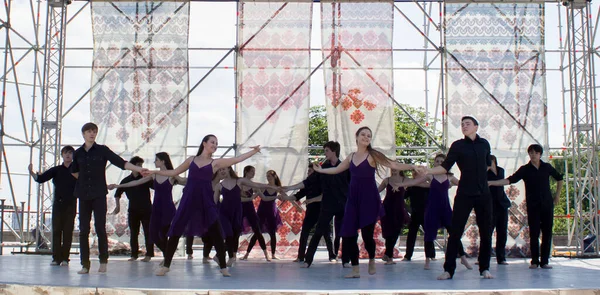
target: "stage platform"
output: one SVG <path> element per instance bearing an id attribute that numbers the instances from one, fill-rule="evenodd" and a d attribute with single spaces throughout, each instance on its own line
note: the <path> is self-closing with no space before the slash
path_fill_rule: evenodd
<path id="1" fill-rule="evenodd" d="M 415 256 L 411 262 L 398 261 L 397 265 L 385 265 L 378 259 L 376 275 L 368 275 L 366 260 L 361 260 L 361 279 L 345 279 L 341 277 L 350 270 L 341 268 L 341 264 L 325 262 L 325 253 L 319 253 L 320 260 L 308 269 L 301 269 L 299 264 L 286 259 L 268 263 L 262 260 L 239 261 L 231 270 L 232 277 L 226 278 L 221 276 L 215 263 L 202 264 L 200 259 L 189 260 L 175 259 L 166 277 L 156 277 L 152 272 L 162 258 L 157 258 L 150 263 L 126 261 L 126 257 L 110 257 L 107 274 L 98 274 L 98 260 L 92 262 L 92 269 L 89 275 L 80 275 L 76 273 L 80 268 L 79 262 L 73 254 L 70 267 L 50 266 L 50 257 L 33 255 L 0 255 L 0 294 L 121 294 L 125 295 L 142 294 L 271 294 L 483 294 L 573 294 L 582 295 L 600 294 L 600 259 L 579 259 L 555 258 L 551 259 L 552 270 L 539 269 L 529 270 L 526 259 L 510 259 L 507 266 L 492 264 L 491 271 L 496 278 L 492 280 L 485 280 L 480 277 L 477 270 L 468 270 L 460 265 L 453 280 L 437 281 L 435 277 L 442 272 L 443 259 L 434 261 L 432 270 L 423 270 L 423 256 Z M 474 265 L 476 259 L 469 259 Z"/>

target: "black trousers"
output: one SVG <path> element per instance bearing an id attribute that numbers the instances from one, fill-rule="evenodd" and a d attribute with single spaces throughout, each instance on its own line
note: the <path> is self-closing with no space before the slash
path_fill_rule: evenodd
<path id="1" fill-rule="evenodd" d="M 155 235 L 151 235 L 151 238 L 155 245 L 159 248 L 162 253 L 163 251 L 163 256 L 165 255 L 166 251 L 166 247 L 168 239 L 167 236 L 170 226 L 168 225 L 159 229 L 159 232 L 154 234 Z"/>
<path id="2" fill-rule="evenodd" d="M 490 233 L 493 233 L 494 229 L 496 230 L 496 243 L 495 247 L 496 257 L 498 263 L 506 261 L 506 257 L 505 250 L 507 241 L 508 221 L 508 210 L 499 205 L 494 202 L 493 207 L 493 213 Z"/>
<path id="3" fill-rule="evenodd" d="M 473 196 L 457 195 L 455 198 L 452 219 L 452 227 L 449 233 L 449 238 L 445 257 L 444 270 L 453 276 L 456 268 L 456 260 L 460 246 L 460 240 L 464 232 L 464 229 L 470 214 L 473 209 L 475 210 L 477 224 L 479 229 L 480 239 L 479 256 L 478 258 L 480 274 L 489 269 L 491 250 L 491 237 L 490 228 L 492 213 L 492 200 L 490 195 L 477 195 Z"/>
<path id="4" fill-rule="evenodd" d="M 193 248 L 194 236 L 186 236 L 186 242 L 185 240 L 186 250 L 186 254 L 188 255 L 192 255 L 193 253 Z M 206 242 L 204 242 L 204 247 L 206 247 Z M 210 249 L 209 247 L 209 251 L 210 253 Z"/>
<path id="5" fill-rule="evenodd" d="M 554 206 L 552 202 L 548 204 L 543 203 L 537 206 L 527 206 L 528 221 L 530 233 L 530 247 L 532 259 L 530 264 L 543 266 L 548 264 L 550 255 L 552 236 Z M 542 237 L 541 252 L 540 254 L 539 236 L 541 230 Z"/>
<path id="6" fill-rule="evenodd" d="M 247 250 L 248 254 L 250 252 L 258 240 L 259 242 L 261 238 L 262 238 L 264 242 L 264 236 L 263 238 L 262 233 L 256 234 L 256 230 L 249 242 L 249 244 Z M 276 232 L 269 232 L 271 249 L 271 250 L 273 256 L 276 252 L 276 247 L 277 241 Z M 262 250 L 266 250 L 266 245 L 265 243 L 265 248 Z M 261 247 L 262 249 L 262 244 Z"/>
<path id="7" fill-rule="evenodd" d="M 241 233 L 234 230 L 233 235 L 234 236 L 226 237 L 225 239 L 226 249 L 228 253 L 228 257 L 231 258 L 235 256 L 235 253 L 239 252 L 238 251 L 239 243 L 239 238 Z"/>
<path id="8" fill-rule="evenodd" d="M 306 253 L 306 250 L 308 239 L 310 232 L 315 226 L 317 224 L 321 209 L 321 202 L 316 202 L 307 205 L 305 215 L 303 222 L 302 227 L 299 243 L 298 254 L 298 258 L 300 261 L 304 261 Z M 330 259 L 336 259 L 336 254 L 334 254 L 333 245 L 331 237 L 330 230 L 329 230 L 323 234 L 329 255 Z"/>
<path id="9" fill-rule="evenodd" d="M 343 244 L 343 253 L 347 253 L 350 259 L 353 266 L 359 265 L 359 255 L 360 253 L 358 243 L 358 232 L 357 235 L 352 237 L 344 237 Z M 374 259 L 375 255 L 376 245 L 373 237 L 374 233 L 375 223 L 361 228 L 361 234 L 365 247 L 370 259 Z"/>
<path id="10" fill-rule="evenodd" d="M 140 224 L 143 228 L 144 236 L 146 248 L 146 255 L 144 256 L 154 257 L 154 245 L 150 236 L 150 230 L 149 228 L 151 215 L 151 211 L 128 211 L 128 220 L 130 232 L 131 257 L 137 259 L 139 254 L 139 242 Z"/>
<path id="11" fill-rule="evenodd" d="M 435 246 L 433 241 L 426 241 L 424 242 L 426 258 L 435 258 Z M 458 257 L 461 257 L 466 255 L 462 242 L 459 241 L 458 252 Z M 451 228 L 446 228 L 447 231 L 450 232 Z"/>
<path id="12" fill-rule="evenodd" d="M 424 222 L 425 208 L 413 208 L 413 211 L 411 213 L 411 222 L 409 223 L 408 230 L 406 246 L 406 252 L 404 258 L 410 260 L 413 256 L 417 235 L 419 231 L 420 226 L 424 226 Z M 435 258 L 435 250 L 433 253 L 433 257 L 429 258 Z"/>
<path id="13" fill-rule="evenodd" d="M 216 248 L 219 265 L 221 269 L 226 268 L 225 253 L 225 246 L 223 238 L 221 232 L 221 225 L 218 219 L 209 227 L 207 232 L 205 235 L 210 238 Z M 167 244 L 167 249 L 164 262 L 164 267 L 170 267 L 173 257 L 177 249 L 178 243 L 181 236 L 173 236 L 169 238 Z"/>
<path id="14" fill-rule="evenodd" d="M 90 257 L 89 240 L 91 216 L 94 215 L 95 228 L 98 240 L 99 256 L 100 263 L 107 263 L 109 255 L 108 252 L 108 244 L 106 228 L 107 201 L 105 197 L 101 197 L 89 200 L 85 200 L 79 199 L 80 252 L 81 264 L 84 268 L 90 268 Z"/>
<path id="15" fill-rule="evenodd" d="M 387 237 L 383 237 L 385 238 L 385 255 L 389 257 L 389 258 L 393 258 L 394 256 L 394 246 L 396 245 L 398 238 L 400 235 L 402 228 L 399 228 L 391 235 Z"/>
<path id="16" fill-rule="evenodd" d="M 70 249 L 71 249 L 73 232 L 76 212 L 76 200 L 70 203 L 60 202 L 56 202 L 53 204 L 52 219 L 52 251 L 53 261 L 60 263 L 63 261 L 69 261 Z"/>
<path id="17" fill-rule="evenodd" d="M 320 239 L 326 234 L 330 233 L 331 229 L 330 224 L 335 216 L 334 226 L 335 230 L 334 253 L 330 253 L 330 258 L 336 257 L 339 252 L 339 248 L 340 240 L 339 233 L 344 216 L 344 208 L 341 208 L 335 211 L 325 210 L 322 209 L 319 215 L 315 231 L 309 243 L 305 257 L 305 261 L 309 266 L 312 264 Z M 347 264 L 350 260 L 350 257 L 343 250 L 342 257 L 342 262 Z"/>

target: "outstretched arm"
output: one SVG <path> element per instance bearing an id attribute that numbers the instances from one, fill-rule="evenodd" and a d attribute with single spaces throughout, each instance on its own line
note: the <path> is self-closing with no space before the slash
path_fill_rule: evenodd
<path id="1" fill-rule="evenodd" d="M 459 181 L 456 177 L 452 176 L 451 175 L 449 179 L 450 181 L 450 182 L 452 185 L 457 186 L 459 185 Z"/>
<path id="2" fill-rule="evenodd" d="M 260 146 L 255 146 L 250 148 L 252 149 L 252 150 L 241 155 L 236 157 L 230 158 L 223 158 L 217 159 L 213 161 L 213 168 L 215 171 L 221 168 L 228 167 L 236 164 L 243 161 L 260 152 Z"/>
<path id="3" fill-rule="evenodd" d="M 250 180 L 246 178 L 239 178 L 238 180 L 240 184 L 257 189 L 261 189 L 262 190 L 266 189 L 270 189 L 279 191 L 282 190 L 282 187 L 279 187 L 267 184 L 257 183 Z"/>
<path id="4" fill-rule="evenodd" d="M 36 182 L 41 183 L 43 183 L 50 180 L 55 177 L 56 173 L 56 169 L 57 168 L 53 167 L 47 170 L 43 173 L 38 173 L 34 172 L 32 163 L 28 165 L 29 174 L 30 174 Z"/>
<path id="5" fill-rule="evenodd" d="M 507 179 L 500 179 L 502 180 L 488 181 L 488 185 L 491 186 L 502 186 L 510 184 L 510 181 Z"/>
<path id="6" fill-rule="evenodd" d="M 385 178 L 381 183 L 378 188 L 378 192 L 380 193 L 384 190 L 385 190 L 386 187 L 389 181 L 389 178 Z"/>
<path id="7" fill-rule="evenodd" d="M 409 170 L 419 170 L 424 169 L 419 166 L 408 164 L 403 163 L 399 163 L 395 161 L 388 160 L 388 161 L 381 163 L 382 165 L 391 169 L 402 171 Z"/>
<path id="8" fill-rule="evenodd" d="M 327 168 L 323 169 L 319 164 L 314 164 L 313 168 L 316 172 L 324 174 L 328 174 L 332 175 L 334 174 L 338 174 L 348 169 L 349 167 L 351 157 L 347 157 L 344 161 L 337 166 L 335 167 Z"/>
<path id="9" fill-rule="evenodd" d="M 425 182 L 429 179 L 428 178 L 427 176 L 421 176 L 423 177 L 413 178 L 405 178 L 402 184 L 402 186 L 407 187 L 412 186 L 416 186 Z"/>
<path id="10" fill-rule="evenodd" d="M 171 170 L 159 170 L 149 171 L 142 174 L 154 174 L 171 177 L 174 177 L 188 170 L 190 165 L 193 160 L 194 157 L 188 157 L 184 162 L 175 169 Z"/>
<path id="11" fill-rule="evenodd" d="M 154 179 L 153 178 L 152 176 L 147 176 L 140 179 L 122 184 L 117 185 L 113 184 L 109 185 L 107 189 L 111 190 L 115 188 L 127 188 L 131 187 L 138 186 L 145 183 L 150 181 Z"/>
<path id="12" fill-rule="evenodd" d="M 187 178 L 186 177 L 175 176 L 173 177 L 172 178 L 177 181 L 175 182 L 180 185 L 186 185 L 187 181 Z"/>

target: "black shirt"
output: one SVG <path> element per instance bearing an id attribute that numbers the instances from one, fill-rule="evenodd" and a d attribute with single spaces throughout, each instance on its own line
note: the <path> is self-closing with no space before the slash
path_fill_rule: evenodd
<path id="1" fill-rule="evenodd" d="M 449 171 L 456 162 L 461 172 L 461 175 L 457 191 L 457 195 L 475 196 L 482 195 L 489 195 L 490 193 L 487 181 L 487 169 L 491 164 L 491 148 L 489 142 L 477 135 L 474 141 L 466 137 L 452 143 L 445 161 L 440 165 Z"/>
<path id="2" fill-rule="evenodd" d="M 307 200 L 312 199 L 318 197 L 322 194 L 321 185 L 319 181 L 312 182 L 310 186 L 306 186 L 298 191 L 298 192 L 294 194 L 295 197 L 298 202 L 302 198 L 306 197 Z M 310 175 L 312 175 L 317 172 L 314 172 Z"/>
<path id="3" fill-rule="evenodd" d="M 105 146 L 94 143 L 90 149 L 86 152 L 84 144 L 74 152 L 74 160 L 71 166 L 71 173 L 79 173 L 75 190 L 75 197 L 82 199 L 89 200 L 100 197 L 106 197 L 108 192 L 107 188 L 105 171 L 107 162 L 110 162 L 120 169 L 124 169 L 126 161 Z"/>
<path id="4" fill-rule="evenodd" d="M 41 174 L 37 175 L 37 179 L 34 178 L 35 182 L 42 183 L 52 180 L 55 188 L 54 195 L 53 206 L 68 205 L 73 205 L 76 203 L 76 199 L 74 193 L 76 182 L 76 178 L 71 174 L 70 169 L 63 164 L 53 167 Z"/>
<path id="5" fill-rule="evenodd" d="M 525 184 L 526 203 L 529 209 L 537 205 L 543 204 L 553 204 L 553 197 L 550 190 L 550 184 L 549 177 L 551 176 L 558 181 L 562 181 L 563 177 L 553 166 L 540 160 L 540 164 L 539 169 L 529 162 L 529 163 L 520 167 L 514 174 L 507 178 L 511 184 L 523 180 Z"/>
<path id="6" fill-rule="evenodd" d="M 322 210 L 333 211 L 337 211 L 344 210 L 347 198 L 347 194 L 349 186 L 350 176 L 349 170 L 346 170 L 338 174 L 331 175 L 327 174 L 323 174 L 316 172 L 311 174 L 308 178 L 303 181 L 305 188 L 320 184 L 321 189 L 323 196 L 321 203 Z M 326 169 L 329 168 L 336 167 L 342 162 L 338 159 L 335 165 L 331 165 L 330 160 L 322 164 L 322 168 Z"/>
<path id="7" fill-rule="evenodd" d="M 150 198 L 150 189 L 153 188 L 153 181 L 149 181 L 145 183 L 137 186 L 125 188 L 118 188 L 115 193 L 115 198 L 120 198 L 124 191 L 129 201 L 128 211 L 145 212 L 152 210 L 152 204 Z M 124 184 L 133 181 L 138 180 L 144 178 L 140 173 L 136 178 L 132 173 L 123 179 L 119 184 Z"/>
<path id="8" fill-rule="evenodd" d="M 503 186 L 492 186 L 489 187 L 492 198 L 494 201 L 494 206 L 499 205 L 504 209 L 508 209 L 511 205 L 511 203 L 506 194 Z M 490 170 L 488 170 L 487 175 L 488 181 L 500 180 L 505 178 L 505 171 L 502 167 L 496 166 L 497 174 L 495 174 Z"/>
<path id="9" fill-rule="evenodd" d="M 427 204 L 429 193 L 429 188 L 421 187 L 417 186 L 413 186 L 406 189 L 405 198 L 408 198 L 410 201 L 410 210 L 411 214 L 423 215 L 425 213 L 425 209 Z"/>

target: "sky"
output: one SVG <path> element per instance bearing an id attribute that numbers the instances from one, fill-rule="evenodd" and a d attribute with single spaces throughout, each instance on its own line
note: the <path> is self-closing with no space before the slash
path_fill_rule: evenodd
<path id="1" fill-rule="evenodd" d="M 435 54 L 415 51 L 424 47 L 424 39 L 401 14 L 395 11 L 394 48 L 411 50 L 394 52 L 394 66 L 403 69 L 394 71 L 394 96 L 398 102 L 428 109 L 430 118 L 440 117 L 440 110 L 436 109 L 439 85 L 439 58 L 434 58 Z M 188 146 L 197 146 L 205 134 L 214 133 L 218 135 L 220 145 L 227 146 L 234 143 L 234 89 L 233 54 L 222 65 L 228 68 L 217 68 L 189 97 L 189 119 Z M 190 85 L 194 85 L 236 42 L 236 2 L 192 2 L 191 7 L 189 45 Z M 69 18 L 84 7 L 68 25 L 64 96 L 64 110 L 71 108 L 90 86 L 92 53 L 90 49 L 93 45 L 90 7 L 85 2 L 75 1 L 68 8 Z M 18 64 L 16 74 L 12 71 L 7 77 L 4 131 L 7 135 L 22 140 L 38 139 L 38 127 L 34 127 L 31 135 L 32 110 L 39 126 L 41 105 L 38 91 L 33 105 L 33 87 L 25 85 L 34 83 L 34 54 L 28 54 Z M 546 4 L 546 46 L 548 119 L 550 148 L 559 148 L 563 146 L 563 114 L 561 73 L 557 70 L 560 65 L 560 54 L 552 51 L 559 48 L 559 26 L 557 4 Z M 18 201 L 26 201 L 31 188 L 33 200 L 35 196 L 35 186 L 28 186 L 27 166 L 30 161 L 29 148 L 23 147 L 6 146 L 8 168 L 13 175 L 12 186 Z M 29 47 L 35 38 L 30 1 L 12 1 L 11 21 L 14 31 L 10 33 L 12 47 Z M 81 145 L 80 126 L 89 121 L 89 96 L 85 96 L 63 119 L 62 144 Z M 325 104 L 323 72 L 319 70 L 311 78 L 311 106 Z M 421 28 L 425 20 L 421 11 L 415 3 L 396 3 L 397 7 Z M 315 4 L 313 11 L 312 48 L 320 48 L 320 15 L 319 4 Z M 6 175 L 7 167 L 3 164 L 0 186 L 0 199 L 11 199 L 11 185 Z M 439 22 L 439 3 L 433 3 L 431 14 L 435 22 Z M 321 61 L 320 51 L 313 51 L 311 61 L 314 67 Z M 431 27 L 430 38 L 435 42 L 439 42 L 439 32 Z M 23 50 L 13 50 L 13 57 L 16 61 L 27 52 Z M 432 64 L 433 69 L 427 72 L 422 71 L 424 60 Z M 14 84 L 15 78 L 24 85 L 17 92 Z M 595 18 L 599 5 L 594 2 L 592 12 Z M 34 167 L 37 167 L 38 150 L 34 150 Z M 41 1 L 41 14 L 45 15 L 45 1 Z M 18 142 L 5 136 L 5 144 Z M 0 18 L 6 20 L 6 12 L 1 10 Z M 37 9 L 38 1 L 33 1 L 35 16 Z M 39 29 L 43 32 L 46 24 L 43 20 Z M 196 147 L 190 147 L 187 153 L 195 153 Z M 3 36 L 0 41 L 4 48 L 5 42 Z M 196 50 L 201 47 L 215 50 Z M 428 81 L 428 92 L 425 86 L 426 77 Z M 39 38 L 44 39 L 44 34 L 40 33 Z M 32 200 L 32 210 L 36 206 Z M 1 29 L 3 35 L 6 29 Z M 430 9 L 427 3 L 426 10 Z"/>

